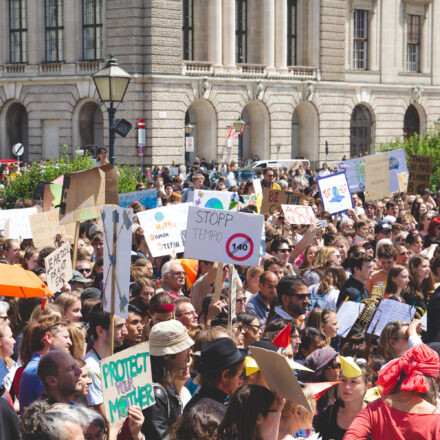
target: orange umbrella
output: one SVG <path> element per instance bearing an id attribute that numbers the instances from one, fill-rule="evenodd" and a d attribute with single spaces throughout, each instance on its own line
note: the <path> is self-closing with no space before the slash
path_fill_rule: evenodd
<path id="1" fill-rule="evenodd" d="M 37 275 L 30 271 L 26 270 L 19 266 L 14 266 L 6 264 L 0 264 L 0 296 L 5 296 L 25 298 L 44 296 L 53 296 L 52 292 L 49 289 L 41 280 Z"/>

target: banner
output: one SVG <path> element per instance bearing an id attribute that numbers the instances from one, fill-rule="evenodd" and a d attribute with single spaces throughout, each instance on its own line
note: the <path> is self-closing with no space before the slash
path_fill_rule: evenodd
<path id="1" fill-rule="evenodd" d="M 118 353 L 100 360 L 101 380 L 106 419 L 111 424 L 126 418 L 128 414 L 128 409 L 132 406 L 137 406 L 143 409 L 155 404 L 155 399 L 152 381 L 149 347 L 149 342 L 144 342 L 124 350 Z"/>
<path id="2" fill-rule="evenodd" d="M 119 194 L 119 206 L 124 207 L 128 207 L 131 203 L 136 201 L 140 203 L 144 207 L 152 209 L 157 207 L 158 196 L 157 193 L 157 189 L 149 189 L 147 190 L 137 191 L 121 194 Z"/>
<path id="3" fill-rule="evenodd" d="M 199 259 L 214 262 L 219 262 L 227 264 L 236 264 L 246 266 L 258 266 L 259 262 L 261 236 L 264 219 L 263 215 L 242 213 L 232 211 L 216 210 L 189 206 L 188 223 L 185 247 L 185 258 Z"/>
<path id="4" fill-rule="evenodd" d="M 317 221 L 313 210 L 311 206 L 295 205 L 281 205 L 286 219 L 290 224 L 304 225 L 308 225 L 313 224 Z"/>
<path id="5" fill-rule="evenodd" d="M 203 207 L 214 209 L 220 209 L 225 210 L 236 209 L 237 203 L 235 203 L 235 196 L 237 193 L 226 191 L 219 191 L 203 190 L 202 189 L 194 191 L 194 206 Z"/>
<path id="6" fill-rule="evenodd" d="M 351 194 L 353 193 L 365 190 L 365 157 L 361 157 L 340 162 L 337 163 L 338 170 L 346 173 L 347 178 Z M 389 163 L 389 170 L 395 170 L 398 174 L 403 173 L 408 174 L 408 171 L 404 149 L 399 149 L 383 153 L 379 153 L 388 155 Z M 390 192 L 398 191 L 399 189 L 395 187 L 390 187 Z"/>
<path id="7" fill-rule="evenodd" d="M 37 207 L 31 207 L 29 208 L 16 209 L 4 210 L 0 210 L 0 229 L 5 229 L 5 238 L 15 239 L 20 240 L 32 238 L 32 232 L 30 226 L 29 218 L 32 214 L 36 214 L 38 211 Z"/>
<path id="8" fill-rule="evenodd" d="M 66 283 L 72 279 L 72 264 L 70 252 L 70 243 L 66 243 L 47 256 L 44 260 L 46 270 L 47 282 L 48 288 L 54 293 L 60 291 L 63 286 L 63 279 Z"/>
<path id="9" fill-rule="evenodd" d="M 389 181 L 390 183 L 389 161 L 387 156 L 382 154 L 378 154 L 365 157 L 365 196 L 367 200 L 380 200 L 386 196 L 389 196 L 390 192 L 390 188 Z"/>
<path id="10" fill-rule="evenodd" d="M 281 205 L 302 205 L 304 200 L 304 195 L 301 193 L 295 193 L 287 191 L 263 188 L 263 198 L 261 208 L 261 214 L 272 215 L 277 209 L 281 209 Z"/>
<path id="11" fill-rule="evenodd" d="M 188 209 L 190 205 L 187 202 L 182 204 L 172 205 L 140 212 L 137 214 L 140 224 L 144 231 L 144 235 L 146 239 L 149 249 L 153 257 L 158 257 L 171 254 L 174 249 L 176 253 L 184 252 L 184 242 L 187 225 Z"/>
<path id="12" fill-rule="evenodd" d="M 417 194 L 422 195 L 425 188 L 429 188 L 430 184 L 430 176 L 432 172 L 433 162 L 433 156 L 411 155 L 410 160 L 410 170 L 408 186 L 408 194 Z"/>
<path id="13" fill-rule="evenodd" d="M 332 214 L 345 211 L 353 207 L 352 200 L 347 181 L 346 175 L 343 171 L 339 173 L 333 174 L 317 179 L 318 186 L 323 204 L 324 210 Z"/>
<path id="14" fill-rule="evenodd" d="M 133 211 L 131 208 L 124 208 L 112 206 L 103 206 L 102 218 L 104 239 L 104 250 L 103 259 L 104 263 L 103 286 L 103 307 L 104 311 L 111 312 L 112 287 L 114 289 L 114 313 L 122 318 L 128 319 L 128 309 L 130 276 Z M 112 275 L 113 269 L 115 272 L 115 285 L 112 286 Z M 113 253 L 114 236 L 116 233 L 116 240 L 115 253 Z"/>

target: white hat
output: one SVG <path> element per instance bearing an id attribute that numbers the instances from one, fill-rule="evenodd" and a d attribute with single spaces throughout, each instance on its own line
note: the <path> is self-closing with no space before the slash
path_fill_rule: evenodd
<path id="1" fill-rule="evenodd" d="M 181 352 L 191 347 L 195 343 L 188 335 L 186 327 L 179 321 L 173 319 L 166 321 L 157 323 L 152 327 L 149 337 L 149 342 L 150 354 L 154 356 L 162 356 L 176 354 Z"/>

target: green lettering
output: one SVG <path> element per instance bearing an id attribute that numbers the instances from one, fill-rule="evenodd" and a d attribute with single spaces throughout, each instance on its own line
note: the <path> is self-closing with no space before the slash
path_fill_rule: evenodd
<path id="1" fill-rule="evenodd" d="M 108 364 L 103 364 L 102 371 L 103 369 L 103 374 L 105 386 L 105 388 L 108 388 L 107 378 L 109 373 L 109 368 Z"/>
<path id="2" fill-rule="evenodd" d="M 147 384 L 145 387 L 147 399 L 147 405 L 149 405 L 151 400 L 151 404 L 155 403 L 154 393 L 153 392 L 153 388 L 151 384 Z"/>
<path id="3" fill-rule="evenodd" d="M 116 371 L 118 375 L 118 381 L 123 381 L 125 378 L 125 371 L 123 362 L 119 361 L 117 361 L 116 366 Z M 120 365 L 122 367 L 122 371 L 123 372 L 119 373 L 120 368 L 119 370 Z"/>
<path id="4" fill-rule="evenodd" d="M 117 367 L 115 363 L 114 362 L 110 362 L 109 366 L 111 375 L 111 385 L 113 385 L 118 382 L 117 369 Z"/>
<path id="5" fill-rule="evenodd" d="M 110 402 L 109 400 L 109 404 L 111 423 L 115 422 L 114 421 L 114 417 L 113 414 L 116 413 L 117 413 L 119 419 L 121 418 L 121 414 L 120 412 L 118 399 L 116 399 L 114 405 L 111 400 Z"/>

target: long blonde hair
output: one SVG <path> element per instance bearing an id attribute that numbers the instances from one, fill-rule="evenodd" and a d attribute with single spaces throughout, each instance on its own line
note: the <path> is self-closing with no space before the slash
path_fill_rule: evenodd
<path id="1" fill-rule="evenodd" d="M 12 334 L 12 331 L 9 325 L 5 323 L 0 323 L 0 339 L 4 339 L 2 338 L 6 337 L 6 333 L 7 329 L 10 329 Z M 10 368 L 13 364 L 13 360 L 9 357 L 2 358 L 7 367 Z"/>

